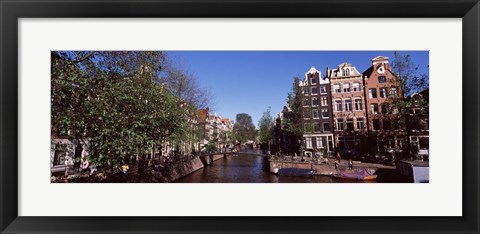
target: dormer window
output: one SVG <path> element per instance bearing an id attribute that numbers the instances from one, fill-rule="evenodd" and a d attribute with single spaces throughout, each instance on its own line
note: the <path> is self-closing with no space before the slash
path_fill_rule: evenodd
<path id="1" fill-rule="evenodd" d="M 342 76 L 349 76 L 350 74 L 350 70 L 348 68 L 344 68 L 343 70 L 342 68 Z"/>

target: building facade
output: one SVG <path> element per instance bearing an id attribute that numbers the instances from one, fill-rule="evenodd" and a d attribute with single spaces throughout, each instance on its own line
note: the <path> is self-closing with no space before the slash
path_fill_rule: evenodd
<path id="1" fill-rule="evenodd" d="M 398 120 L 398 110 L 394 109 L 392 104 L 403 97 L 398 77 L 391 71 L 388 59 L 389 57 L 379 56 L 372 59 L 372 64 L 367 70 L 363 72 L 364 78 L 367 113 L 367 126 L 369 133 L 369 144 L 371 147 L 370 152 L 382 155 L 396 151 L 401 151 L 405 143 L 406 132 L 397 124 Z"/>
<path id="2" fill-rule="evenodd" d="M 365 140 L 367 135 L 367 128 L 366 124 L 367 120 L 367 116 L 365 112 L 365 97 L 363 80 L 362 75 L 351 63 L 342 63 L 335 69 L 331 70 L 327 67 L 326 77 L 330 78 L 331 97 L 332 101 L 333 117 L 335 136 L 335 141 L 340 149 L 351 150 L 355 149 L 358 152 L 362 151 L 365 144 Z"/>
<path id="3" fill-rule="evenodd" d="M 330 90 L 330 83 L 328 77 L 322 77 L 320 72 L 315 67 L 311 67 L 311 69 L 305 73 L 305 81 L 298 81 L 297 87 L 300 89 L 302 100 L 302 121 L 304 128 L 303 140 L 306 152 L 321 152 L 320 154 L 333 151 L 335 145 L 333 131 L 333 123 Z"/>

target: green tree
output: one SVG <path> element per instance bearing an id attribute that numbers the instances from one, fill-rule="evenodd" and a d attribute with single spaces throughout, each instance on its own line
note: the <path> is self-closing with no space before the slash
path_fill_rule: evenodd
<path id="1" fill-rule="evenodd" d="M 268 107 L 266 111 L 263 114 L 258 124 L 259 132 L 259 143 L 262 144 L 268 144 L 271 139 L 272 139 L 274 123 L 273 118 L 271 115 L 270 107 Z"/>
<path id="2" fill-rule="evenodd" d="M 284 107 L 283 113 L 284 119 L 282 125 L 284 132 L 290 140 L 290 145 L 286 146 L 288 147 L 287 151 L 296 152 L 302 150 L 303 142 L 303 134 L 304 132 L 302 116 L 302 103 L 303 97 L 302 90 L 298 87 L 299 79 L 298 77 L 294 77 L 294 86 L 291 92 L 287 96 L 287 106 Z"/>
<path id="3" fill-rule="evenodd" d="M 424 129 L 429 127 L 425 123 L 429 117 L 429 102 L 428 98 L 429 78 L 428 74 L 419 74 L 419 65 L 413 62 L 411 56 L 408 54 L 403 54 L 396 52 L 394 54 L 394 59 L 391 64 L 392 70 L 397 76 L 397 78 L 391 82 L 396 86 L 401 88 L 401 96 L 389 95 L 388 99 L 391 104 L 391 113 L 395 114 L 395 124 L 400 128 L 406 130 L 407 138 L 406 151 L 410 153 L 413 152 L 410 145 L 409 137 L 412 133 L 412 130 Z M 424 93 L 425 96 L 420 98 L 417 97 L 411 98 L 414 93 Z"/>
<path id="4" fill-rule="evenodd" d="M 89 160 L 100 167 L 111 168 L 117 168 L 131 156 L 150 152 L 154 153 L 157 146 L 167 141 L 176 142 L 186 139 L 186 135 L 191 131 L 192 124 L 190 120 L 196 115 L 196 109 L 180 98 L 176 96 L 164 85 L 159 84 L 156 79 L 164 63 L 163 52 L 58 52 L 54 50 L 51 54 L 52 64 L 51 82 L 52 92 L 51 106 L 52 110 L 52 131 L 89 144 Z"/>
<path id="5" fill-rule="evenodd" d="M 244 143 L 250 140 L 254 141 L 256 137 L 256 130 L 254 124 L 253 124 L 251 116 L 245 113 L 241 113 L 236 115 L 236 120 L 233 129 L 235 133 L 236 140 L 240 143 Z"/>

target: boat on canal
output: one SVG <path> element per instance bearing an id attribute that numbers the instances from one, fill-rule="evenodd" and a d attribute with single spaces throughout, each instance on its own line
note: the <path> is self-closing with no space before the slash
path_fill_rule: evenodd
<path id="1" fill-rule="evenodd" d="M 378 175 L 372 174 L 365 169 L 360 171 L 344 172 L 339 172 L 336 174 L 331 175 L 335 178 L 350 180 L 362 180 L 367 181 L 372 180 L 376 180 L 377 176 Z"/>
<path id="2" fill-rule="evenodd" d="M 283 168 L 279 169 L 275 169 L 274 171 L 277 175 L 282 176 L 290 176 L 305 177 L 309 177 L 314 175 L 315 173 L 316 175 L 316 170 L 312 169 L 294 168 Z"/>

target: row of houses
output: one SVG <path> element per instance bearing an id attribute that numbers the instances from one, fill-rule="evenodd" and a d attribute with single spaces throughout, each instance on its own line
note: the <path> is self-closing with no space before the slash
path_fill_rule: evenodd
<path id="1" fill-rule="evenodd" d="M 227 118 L 223 118 L 215 113 L 213 114 L 209 114 L 209 108 L 198 110 L 198 120 L 199 128 L 203 130 L 201 132 L 202 136 L 199 145 L 201 150 L 210 142 L 214 143 L 218 149 L 223 149 L 229 147 L 232 143 L 233 121 Z"/>
<path id="2" fill-rule="evenodd" d="M 363 72 L 359 72 L 356 67 L 349 63 L 339 64 L 337 68 L 331 69 L 327 66 L 325 74 L 313 67 L 305 73 L 305 80 L 296 78 L 294 84 L 297 97 L 301 99 L 301 123 L 303 127 L 303 144 L 306 151 L 315 152 L 313 151 L 330 152 L 337 150 L 349 151 L 359 154 L 360 152 L 379 155 L 384 155 L 394 152 L 400 152 L 404 149 L 407 140 L 422 153 L 428 153 L 428 118 L 424 120 L 427 124 L 420 129 L 406 129 L 398 124 L 398 111 L 391 105 L 399 100 L 404 98 L 398 76 L 392 72 L 388 58 L 384 56 L 378 56 L 371 60 L 371 66 Z M 428 89 L 425 94 L 414 94 L 407 98 L 422 98 L 428 100 Z M 283 113 L 278 115 L 277 123 L 282 123 Z"/>

